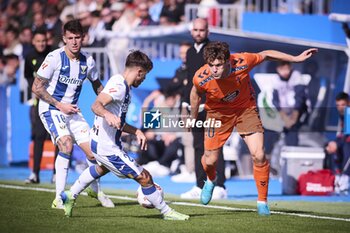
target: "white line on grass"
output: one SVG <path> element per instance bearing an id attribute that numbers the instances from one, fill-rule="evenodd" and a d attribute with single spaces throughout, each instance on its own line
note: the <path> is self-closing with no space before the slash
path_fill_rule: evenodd
<path id="1" fill-rule="evenodd" d="M 203 205 L 194 203 L 184 202 L 169 202 L 174 205 L 192 206 L 204 208 L 220 209 L 225 210 L 237 211 L 256 212 L 256 209 L 241 208 L 237 208 L 225 206 L 209 205 Z M 350 218 L 341 218 L 324 216 L 320 216 L 307 214 L 303 214 L 287 212 L 275 211 L 271 211 L 272 214 L 286 215 L 293 216 L 308 218 L 321 219 L 330 220 L 341 221 L 350 222 Z M 30 190 L 37 191 L 50 192 L 54 193 L 55 191 L 54 189 L 44 188 L 30 187 L 11 185 L 0 184 L 0 188 L 4 188 L 22 190 Z M 138 199 L 125 196 L 109 195 L 108 195 L 110 198 L 124 200 L 130 200 L 135 201 Z M 81 195 L 87 195 L 86 193 L 82 193 Z"/>

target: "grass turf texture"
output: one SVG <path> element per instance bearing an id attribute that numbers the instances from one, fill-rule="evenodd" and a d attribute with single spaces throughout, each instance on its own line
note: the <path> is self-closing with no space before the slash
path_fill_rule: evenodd
<path id="1" fill-rule="evenodd" d="M 121 192 L 113 190 L 105 191 L 110 195 L 130 196 L 136 200 L 128 200 L 112 199 L 117 207 L 113 209 L 101 207 L 98 201 L 85 196 L 79 196 L 72 218 L 65 218 L 63 210 L 55 210 L 50 208 L 55 193 L 39 191 L 11 189 L 0 187 L 0 224 L 2 233 L 27 232 L 87 232 L 141 232 L 146 233 L 167 232 L 243 232 L 247 233 L 270 232 L 301 232 L 334 233 L 350 231 L 350 222 L 327 219 L 319 219 L 289 215 L 292 213 L 350 219 L 350 203 L 286 202 L 270 203 L 271 211 L 280 211 L 288 215 L 274 213 L 269 217 L 259 217 L 256 212 L 250 211 L 217 209 L 213 208 L 205 208 L 201 206 L 186 206 L 175 204 L 169 204 L 176 210 L 191 216 L 190 221 L 166 221 L 162 220 L 158 211 L 146 209 L 138 205 L 134 192 Z M 247 209 L 255 209 L 255 202 L 243 202 L 222 201 L 210 203 L 220 206 Z M 54 188 L 50 185 L 42 185 L 38 186 L 22 186 L 25 187 L 35 187 Z M 16 182 L 0 182 L 9 185 L 20 185 Z M 166 196 L 166 200 L 179 201 L 172 197 Z"/>

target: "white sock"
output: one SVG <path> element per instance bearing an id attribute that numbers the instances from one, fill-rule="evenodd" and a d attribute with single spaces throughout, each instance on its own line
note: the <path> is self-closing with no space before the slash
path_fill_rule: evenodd
<path id="1" fill-rule="evenodd" d="M 90 185 L 90 186 L 94 192 L 98 193 L 100 190 L 100 179 L 97 179 L 93 181 Z M 89 167 L 93 166 L 97 164 L 96 160 L 90 160 L 87 158 L 86 157 L 86 161 Z"/>
<path id="2" fill-rule="evenodd" d="M 56 198 L 60 198 L 61 191 L 62 192 L 63 192 L 65 188 L 67 176 L 68 175 L 69 163 L 70 155 L 59 152 L 55 162 L 56 176 Z"/>
<path id="3" fill-rule="evenodd" d="M 75 198 L 87 187 L 94 181 L 101 176 L 96 172 L 95 166 L 94 165 L 87 168 L 81 173 L 79 177 L 71 187 L 70 190 L 73 197 Z"/>
<path id="4" fill-rule="evenodd" d="M 155 186 L 154 185 L 150 187 L 142 187 L 142 191 L 143 193 L 146 197 L 152 204 L 156 209 L 160 210 L 161 214 L 163 214 L 168 213 L 171 209 L 166 203 L 163 198 L 157 190 Z"/>

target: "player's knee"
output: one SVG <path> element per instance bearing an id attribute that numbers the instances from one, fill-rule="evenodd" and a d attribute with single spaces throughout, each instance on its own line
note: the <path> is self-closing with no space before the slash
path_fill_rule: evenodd
<path id="1" fill-rule="evenodd" d="M 97 165 L 95 165 L 95 168 L 98 174 L 102 176 L 108 173 L 110 171 L 108 169 L 103 166 Z"/>
<path id="2" fill-rule="evenodd" d="M 69 154 L 69 156 L 72 152 L 73 148 L 73 141 L 72 137 L 68 136 L 64 136 L 60 138 L 57 142 L 59 149 L 62 153 Z"/>
<path id="3" fill-rule="evenodd" d="M 148 186 L 153 184 L 153 182 L 151 174 L 145 169 L 143 169 L 143 171 L 141 173 L 136 179 L 141 186 Z"/>
<path id="4" fill-rule="evenodd" d="M 262 164 L 266 161 L 266 157 L 264 153 L 262 152 L 260 153 L 252 154 L 252 158 L 254 163 L 257 164 Z"/>
<path id="5" fill-rule="evenodd" d="M 96 161 L 95 160 L 95 158 L 91 152 L 90 153 L 86 153 L 86 156 L 88 160 Z"/>

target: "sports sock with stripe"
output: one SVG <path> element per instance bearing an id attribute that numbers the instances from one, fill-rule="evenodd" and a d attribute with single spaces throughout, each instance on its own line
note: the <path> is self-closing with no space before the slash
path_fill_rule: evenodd
<path id="1" fill-rule="evenodd" d="M 73 197 L 75 198 L 87 187 L 96 179 L 97 179 L 102 176 L 101 175 L 97 173 L 95 166 L 96 165 L 93 165 L 84 170 L 79 177 L 71 187 L 70 190 Z"/>
<path id="2" fill-rule="evenodd" d="M 152 204 L 156 209 L 160 210 L 161 213 L 164 214 L 170 211 L 171 209 L 166 203 L 160 193 L 161 192 L 157 192 L 157 190 L 155 186 L 153 185 L 149 187 L 142 187 L 142 191 L 143 193 L 146 197 Z"/>
<path id="3" fill-rule="evenodd" d="M 93 181 L 90 185 L 90 186 L 94 192 L 98 193 L 100 190 L 100 179 L 97 179 Z M 89 160 L 87 157 L 86 160 L 89 167 L 92 166 L 93 166 L 97 164 L 96 160 Z"/>

